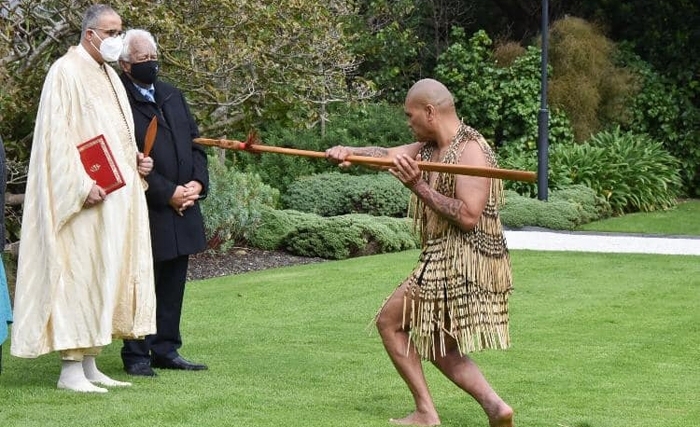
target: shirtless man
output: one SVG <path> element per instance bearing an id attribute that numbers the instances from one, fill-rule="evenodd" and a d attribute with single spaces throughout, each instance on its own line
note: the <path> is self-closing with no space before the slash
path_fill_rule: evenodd
<path id="1" fill-rule="evenodd" d="M 512 287 L 510 259 L 498 211 L 502 188 L 500 180 L 480 177 L 420 171 L 417 160 L 483 167 L 497 167 L 495 156 L 482 136 L 475 130 L 463 124 L 456 114 L 453 97 L 447 88 L 437 80 L 425 79 L 417 82 L 408 92 L 404 107 L 408 123 L 418 142 L 392 148 L 335 146 L 326 151 L 327 158 L 344 166 L 350 165 L 345 159 L 351 155 L 380 157 L 393 159 L 395 165 L 388 171 L 413 192 L 414 214 L 421 234 L 422 248 L 417 266 L 384 303 L 376 318 L 376 324 L 384 346 L 397 371 L 406 383 L 414 399 L 415 411 L 403 418 L 389 420 L 392 424 L 430 426 L 440 425 L 440 420 L 427 385 L 421 361 L 428 360 L 456 385 L 469 394 L 479 403 L 487 415 L 490 427 L 513 427 L 513 411 L 492 388 L 468 353 L 485 349 L 506 349 L 510 344 L 508 325 L 508 300 Z"/>

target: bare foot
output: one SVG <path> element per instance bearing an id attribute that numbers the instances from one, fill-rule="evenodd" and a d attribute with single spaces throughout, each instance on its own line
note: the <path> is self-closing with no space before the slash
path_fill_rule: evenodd
<path id="1" fill-rule="evenodd" d="M 395 419 L 393 418 L 389 420 L 390 423 L 396 425 L 405 425 L 428 426 L 436 426 L 440 425 L 439 417 L 435 414 L 431 414 L 421 413 L 416 411 L 403 418 L 399 419 Z"/>
<path id="2" fill-rule="evenodd" d="M 492 413 L 488 413 L 489 423 L 490 427 L 514 427 L 513 417 L 514 413 L 512 409 L 507 404 L 503 403 L 495 409 Z"/>

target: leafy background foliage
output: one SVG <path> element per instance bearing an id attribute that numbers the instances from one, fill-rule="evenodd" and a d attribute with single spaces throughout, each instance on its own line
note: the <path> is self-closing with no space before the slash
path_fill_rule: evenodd
<path id="1" fill-rule="evenodd" d="M 287 1 L 282 4 L 259 0 L 237 1 L 199 1 L 180 0 L 161 2 L 138 0 L 130 3 L 124 18 L 129 25 L 143 27 L 157 35 L 164 62 L 165 76 L 174 81 L 187 92 L 203 127 L 209 132 L 247 131 L 251 125 L 269 120 L 311 122 L 324 119 L 323 106 L 356 96 L 360 98 L 371 95 L 374 91 L 368 81 L 350 74 L 357 66 L 357 60 L 346 47 L 354 37 L 345 19 L 353 13 L 352 6 L 343 2 L 317 2 L 302 0 Z"/>
<path id="2" fill-rule="evenodd" d="M 411 141 L 411 134 L 405 123 L 402 108 L 384 102 L 370 103 L 337 104 L 328 110 L 328 127 L 325 135 L 321 135 L 317 128 L 296 129 L 283 126 L 277 123 L 264 124 L 260 131 L 262 142 L 266 145 L 313 151 L 323 151 L 334 145 L 391 147 Z M 280 190 L 283 195 L 292 183 L 299 178 L 319 173 L 337 171 L 337 165 L 322 160 L 273 154 L 267 155 L 258 155 L 242 152 L 232 153 L 233 161 L 239 169 L 251 171 L 259 174 L 264 182 Z M 346 172 L 353 174 L 374 173 L 375 170 L 359 166 L 352 166 Z"/>
<path id="3" fill-rule="evenodd" d="M 627 122 L 630 112 L 625 106 L 634 89 L 632 74 L 626 69 L 615 64 L 614 55 L 617 46 L 594 25 L 579 18 L 567 17 L 554 23 L 551 30 L 550 50 L 549 54 L 551 67 L 554 71 L 550 83 L 549 99 L 553 107 L 565 110 L 568 114 L 576 141 L 583 141 L 605 128 L 605 124 Z"/>
<path id="4" fill-rule="evenodd" d="M 250 234 L 260 223 L 263 209 L 267 207 L 276 207 L 279 196 L 279 191 L 263 183 L 257 175 L 250 173 L 242 173 L 220 162 L 214 157 L 210 155 L 209 160 L 210 183 L 209 194 L 213 196 L 206 199 L 201 203 L 202 212 L 205 220 L 205 227 L 210 249 L 225 251 L 231 248 L 234 244 L 246 240 Z"/>
<path id="5" fill-rule="evenodd" d="M 629 51 L 629 47 L 624 46 L 618 60 L 634 71 L 638 89 L 629 109 L 633 119 L 624 128 L 636 133 L 649 135 L 652 139 L 662 142 L 665 149 L 679 160 L 684 192 L 691 196 L 700 196 L 700 111 L 691 101 L 691 86 L 680 87 L 669 78 L 662 75 Z"/>
<path id="6" fill-rule="evenodd" d="M 437 76 L 454 92 L 459 112 L 466 122 L 482 132 L 497 150 L 502 167 L 536 170 L 537 121 L 540 93 L 539 0 L 511 2 L 469 1 L 363 0 L 322 2 L 298 0 L 276 3 L 262 0 L 184 1 L 116 0 L 110 4 L 121 14 L 126 27 L 141 27 L 154 32 L 159 43 L 164 78 L 184 89 L 205 136 L 243 139 L 251 128 L 259 130 L 263 143 L 317 151 L 337 144 L 393 146 L 412 140 L 401 111 L 402 98 L 415 79 Z M 614 214 L 671 207 L 676 197 L 700 195 L 700 86 L 698 78 L 700 12 L 696 3 L 689 0 L 637 1 L 555 0 L 551 1 L 549 124 L 551 213 L 541 212 L 533 222 L 552 216 L 549 227 L 566 227 L 592 217 L 579 209 L 573 218 L 555 194 L 582 183 L 608 202 Z M 44 75 L 53 61 L 78 40 L 82 12 L 91 2 L 84 0 L 14 0 L 0 4 L 0 130 L 8 150 L 9 194 L 22 194 L 35 114 Z M 251 241 L 269 213 L 282 206 L 279 201 L 303 197 L 287 195 L 299 179 L 337 171 L 329 162 L 282 156 L 226 152 L 210 163 L 218 194 L 205 202 L 212 245 L 217 246 L 226 239 Z M 374 170 L 353 166 L 342 177 L 350 181 L 368 173 L 380 186 L 372 190 L 394 195 Z M 10 241 L 18 239 L 21 208 L 13 205 L 6 208 Z M 534 197 L 538 189 L 529 183 L 507 182 L 507 187 L 521 196 Z M 390 204 L 366 206 L 355 200 L 352 209 L 383 211 Z M 296 220 L 308 214 L 288 214 Z"/>
<path id="7" fill-rule="evenodd" d="M 601 132 L 583 144 L 559 145 L 551 148 L 549 157 L 550 165 L 549 184 L 554 189 L 562 189 L 575 184 L 584 185 L 594 190 L 597 195 L 604 198 L 610 203 L 613 213 L 620 214 L 631 212 L 664 209 L 674 206 L 682 188 L 679 172 L 679 161 L 666 151 L 660 142 L 651 140 L 648 136 L 624 132 L 619 129 Z M 516 167 L 533 168 L 537 162 L 535 150 L 512 155 L 501 161 L 503 167 Z M 535 190 L 534 184 L 508 182 L 505 187 L 531 197 Z"/>
<path id="8" fill-rule="evenodd" d="M 513 59 L 511 65 L 505 66 L 494 58 L 492 50 L 492 41 L 484 31 L 478 31 L 468 41 L 464 41 L 464 32 L 460 29 L 455 29 L 453 34 L 456 41 L 440 56 L 436 70 L 437 79 L 446 84 L 453 92 L 456 99 L 458 111 L 464 121 L 477 129 L 496 146 L 511 144 L 534 149 L 537 139 L 537 119 L 539 107 L 540 79 L 540 50 L 534 46 L 522 51 L 521 55 Z M 550 144 L 569 143 L 573 140 L 573 133 L 563 110 L 554 109 L 550 121 Z"/>

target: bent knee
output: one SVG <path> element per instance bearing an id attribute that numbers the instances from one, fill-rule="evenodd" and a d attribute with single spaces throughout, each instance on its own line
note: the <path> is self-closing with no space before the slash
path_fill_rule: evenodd
<path id="1" fill-rule="evenodd" d="M 375 321 L 375 325 L 379 333 L 382 334 L 390 332 L 394 332 L 402 330 L 408 330 L 407 326 L 403 324 L 403 319 L 401 315 L 397 316 L 392 313 L 386 311 L 382 311 L 377 317 Z"/>
<path id="2" fill-rule="evenodd" d="M 407 330 L 408 326 L 404 324 L 405 320 L 407 323 L 409 313 L 404 313 L 406 306 L 406 294 L 407 282 L 405 282 L 395 290 L 385 303 L 375 320 L 375 326 L 380 333 L 390 331 Z"/>

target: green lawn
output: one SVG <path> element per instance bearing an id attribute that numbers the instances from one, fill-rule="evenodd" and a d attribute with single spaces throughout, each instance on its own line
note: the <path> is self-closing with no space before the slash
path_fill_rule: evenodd
<path id="1" fill-rule="evenodd" d="M 687 200 L 681 202 L 674 208 L 668 210 L 645 213 L 635 213 L 582 225 L 579 230 L 592 231 L 638 233 L 655 234 L 696 236 L 700 235 L 700 200 Z"/>
<path id="2" fill-rule="evenodd" d="M 387 419 L 407 414 L 413 408 L 409 393 L 390 363 L 370 322 L 377 308 L 414 264 L 416 251 L 283 268 L 191 283 L 187 291 L 183 322 L 184 356 L 210 364 L 209 372 L 160 371 L 158 378 L 137 378 L 132 388 L 112 390 L 105 395 L 85 395 L 55 390 L 60 361 L 55 353 L 31 361 L 9 357 L 9 343 L 5 343 L 4 371 L 0 377 L 0 426 L 239 426 L 272 427 L 387 426 Z M 515 408 L 518 427 L 689 427 L 700 419 L 700 371 L 698 338 L 700 333 L 700 259 L 688 256 L 635 255 L 512 251 L 515 287 L 511 302 L 513 348 L 504 352 L 484 352 L 473 355 L 498 392 Z M 444 426 L 481 427 L 488 425 L 478 405 L 429 366 L 425 369 Z M 128 378 L 121 370 L 118 342 L 109 346 L 98 362 L 105 372 L 119 379 Z"/>

